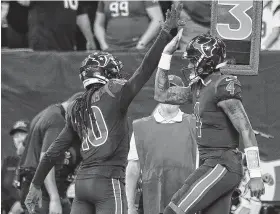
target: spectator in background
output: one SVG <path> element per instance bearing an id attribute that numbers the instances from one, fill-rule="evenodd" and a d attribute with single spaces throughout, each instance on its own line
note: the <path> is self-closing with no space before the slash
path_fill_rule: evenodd
<path id="1" fill-rule="evenodd" d="M 280 1 L 278 0 L 267 0 L 263 2 L 263 10 L 262 23 L 261 44 L 261 49 L 264 50 L 280 50 Z"/>
<path id="2" fill-rule="evenodd" d="M 93 27 L 95 19 L 98 3 L 98 1 L 79 1 L 79 4 L 82 4 L 85 12 L 87 13 L 90 21 L 91 30 L 92 30 L 94 36 L 94 34 Z M 85 37 L 79 28 L 77 28 L 76 37 L 76 41 L 77 49 L 78 51 L 87 50 L 87 41 Z M 95 43 L 96 45 L 96 49 L 100 49 L 98 42 L 96 38 L 94 38 Z"/>
<path id="3" fill-rule="evenodd" d="M 30 3 L 28 23 L 29 29 L 29 47 L 36 51 L 45 51 L 49 50 L 64 51 L 74 51 L 76 44 L 76 22 L 79 27 L 84 35 L 87 41 L 87 50 L 96 49 L 93 37 L 93 34 L 91 30 L 89 18 L 87 14 L 82 5 L 79 4 L 78 0 L 65 0 L 63 1 L 28 1 Z"/>
<path id="4" fill-rule="evenodd" d="M 24 142 L 27 136 L 29 128 L 29 121 L 23 120 L 18 120 L 13 126 L 10 132 L 11 137 L 13 138 L 13 142 L 16 149 L 17 156 L 9 156 L 5 158 L 2 164 L 1 171 L 2 176 L 1 177 L 1 212 L 5 211 L 6 213 L 11 212 L 14 214 L 20 214 L 23 210 L 20 203 L 20 199 L 19 194 L 15 186 L 16 172 L 19 162 L 21 156 L 24 150 Z"/>
<path id="5" fill-rule="evenodd" d="M 143 209 L 145 214 L 158 214 L 163 213 L 164 208 L 168 205 L 173 195 L 181 185 L 183 185 L 185 180 L 195 169 L 198 165 L 195 124 L 195 118 L 191 115 L 181 112 L 179 105 L 173 105 L 160 103 L 152 115 L 133 122 L 133 132 L 130 143 L 130 149 L 128 155 L 128 164 L 126 170 L 126 191 L 128 206 L 128 214 L 136 214 L 135 201 L 137 182 L 140 176 L 140 171 L 142 171 Z M 169 74 L 168 78 L 171 87 L 176 86 L 184 87 L 184 83 L 180 77 Z"/>
<path id="6" fill-rule="evenodd" d="M 12 136 L 15 148 L 16 148 L 16 153 L 18 157 L 21 157 L 25 148 L 25 140 L 27 136 L 29 129 L 30 122 L 27 120 L 20 120 L 16 122 L 10 132 L 11 137 Z"/>
<path id="7" fill-rule="evenodd" d="M 28 41 L 27 37 L 28 29 L 27 21 L 28 17 L 28 7 L 27 7 L 20 1 L 3 1 L 1 2 L 2 12 L 2 26 L 6 24 L 6 30 L 5 35 L 1 34 L 6 38 L 7 42 L 7 47 L 10 48 L 28 48 Z"/>
<path id="8" fill-rule="evenodd" d="M 31 122 L 29 134 L 26 143 L 26 149 L 20 162 L 21 192 L 21 201 L 24 208 L 26 208 L 23 204 L 29 189 L 29 186 L 39 162 L 41 158 L 65 126 L 65 112 L 67 108 L 74 100 L 82 95 L 82 92 L 75 94 L 65 101 L 61 103 L 51 105 L 36 115 Z M 67 178 L 73 174 L 78 161 L 78 157 L 77 150 L 74 144 L 64 154 L 59 161 L 47 176 L 44 183 L 45 185 L 42 192 L 43 198 L 41 208 L 36 208 L 32 214 L 47 214 L 51 213 L 62 214 L 70 214 L 71 205 L 69 200 L 66 195 L 67 189 L 71 182 L 72 181 Z M 76 142 L 80 142 L 78 138 Z"/>
<path id="9" fill-rule="evenodd" d="M 118 49 L 135 48 L 140 50 L 148 47 L 152 44 L 152 40 L 155 39 L 158 32 L 160 28 L 161 22 L 163 22 L 163 15 L 160 7 L 158 2 L 152 1 L 100 1 L 98 7 L 95 20 L 94 29 L 95 35 L 99 42 L 100 46 L 102 50 L 113 49 L 113 50 Z"/>
<path id="10" fill-rule="evenodd" d="M 200 34 L 209 32 L 210 30 L 211 16 L 211 1 L 182 1 L 183 5 L 183 9 L 181 13 L 181 18 L 182 20 L 186 20 L 186 25 L 182 28 L 184 28 L 183 35 L 180 42 L 179 48 L 181 51 L 185 51 L 187 46 L 191 39 Z M 179 2 L 176 0 L 173 1 L 177 4 Z"/>

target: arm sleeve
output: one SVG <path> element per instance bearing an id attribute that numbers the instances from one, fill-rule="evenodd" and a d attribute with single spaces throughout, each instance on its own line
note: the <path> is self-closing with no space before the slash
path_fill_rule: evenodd
<path id="1" fill-rule="evenodd" d="M 46 128 L 43 140 L 41 152 L 46 152 L 50 146 L 55 140 L 62 130 L 64 128 L 65 124 L 64 118 L 60 117 L 62 116 L 57 116 L 58 118 L 51 122 L 51 123 L 47 129 Z"/>
<path id="2" fill-rule="evenodd" d="M 169 33 L 164 30 L 161 30 L 161 31 L 155 42 L 150 49 L 146 54 L 141 64 L 130 79 L 128 80 L 122 89 L 121 98 L 120 97 L 120 102 L 122 106 L 122 109 L 126 111 L 129 105 L 133 99 L 144 85 L 149 79 L 154 71 L 156 69 L 160 59 L 162 52 L 167 43 L 171 41 L 172 37 Z"/>
<path id="3" fill-rule="evenodd" d="M 45 178 L 49 172 L 55 164 L 57 160 L 59 160 L 61 156 L 63 156 L 64 152 L 68 150 L 72 144 L 74 138 L 75 140 L 76 138 L 77 133 L 73 130 L 72 126 L 67 123 L 59 135 L 56 139 L 51 145 L 43 157 L 38 166 L 33 179 L 33 184 L 37 186 L 42 186 L 44 182 Z"/>
<path id="4" fill-rule="evenodd" d="M 104 6 L 105 6 L 103 1 L 99 1 L 97 9 L 97 12 L 104 13 Z"/>
<path id="5" fill-rule="evenodd" d="M 78 3 L 77 16 L 79 15 L 86 14 L 87 14 L 87 9 L 83 2 L 79 1 Z"/>
<path id="6" fill-rule="evenodd" d="M 217 82 L 215 89 L 215 99 L 216 103 L 217 103 L 224 100 L 231 99 L 237 99 L 241 101 L 242 101 L 241 92 L 241 84 L 237 78 L 233 76 L 227 76 L 229 77 L 224 77 L 224 78 Z"/>

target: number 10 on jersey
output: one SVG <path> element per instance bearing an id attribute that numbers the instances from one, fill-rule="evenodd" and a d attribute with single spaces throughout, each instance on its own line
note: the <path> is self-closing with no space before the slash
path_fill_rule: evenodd
<path id="1" fill-rule="evenodd" d="M 108 130 L 104 117 L 100 108 L 96 106 L 92 106 L 91 109 L 94 116 L 94 118 L 91 117 L 89 113 L 88 115 L 90 120 L 90 125 L 91 126 L 87 127 L 87 133 L 83 140 L 82 145 L 82 150 L 85 151 L 89 150 L 90 148 L 89 144 L 93 146 L 93 147 L 97 147 L 102 145 L 105 143 L 106 143 L 108 136 Z"/>

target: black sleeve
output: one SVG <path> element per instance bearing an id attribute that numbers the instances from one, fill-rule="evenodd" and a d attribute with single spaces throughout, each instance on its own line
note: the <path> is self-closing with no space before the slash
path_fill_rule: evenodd
<path id="1" fill-rule="evenodd" d="M 130 79 L 128 80 L 122 89 L 122 91 L 120 101 L 122 109 L 122 110 L 126 110 L 133 99 L 149 79 L 158 65 L 163 50 L 166 45 L 167 44 L 171 41 L 172 37 L 169 33 L 164 30 L 161 30 L 161 31 L 157 38 L 155 42 L 150 49 L 146 54 L 141 64 Z"/>
<path id="2" fill-rule="evenodd" d="M 43 157 L 39 164 L 36 171 L 32 182 L 37 186 L 42 186 L 45 179 L 45 178 L 54 165 L 55 165 L 56 161 L 60 160 L 60 157 L 63 157 L 65 151 L 66 151 L 70 148 L 72 144 L 74 139 L 77 139 L 77 133 L 73 130 L 72 126 L 67 123 L 59 135 L 56 139 L 51 145 Z"/>
<path id="3" fill-rule="evenodd" d="M 84 3 L 80 1 L 78 3 L 77 15 L 87 14 L 87 8 L 85 4 L 86 3 Z"/>

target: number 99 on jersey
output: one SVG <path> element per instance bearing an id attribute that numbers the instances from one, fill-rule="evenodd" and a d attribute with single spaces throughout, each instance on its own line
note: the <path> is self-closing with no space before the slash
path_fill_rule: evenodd
<path id="1" fill-rule="evenodd" d="M 223 72 L 228 74 L 243 75 L 258 75 L 259 56 L 261 32 L 262 6 L 262 1 L 256 0 L 212 0 L 211 23 L 211 34 L 220 38 L 225 42 L 227 49 L 227 57 L 230 63 L 222 69 Z"/>

